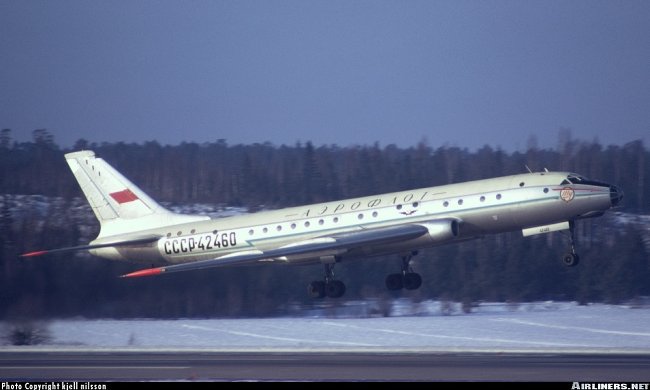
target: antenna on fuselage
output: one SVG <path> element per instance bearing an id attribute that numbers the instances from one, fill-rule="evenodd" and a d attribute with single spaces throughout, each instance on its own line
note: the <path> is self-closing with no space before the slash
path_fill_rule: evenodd
<path id="1" fill-rule="evenodd" d="M 527 169 L 529 173 L 533 173 L 531 169 L 525 164 L 525 168 Z"/>

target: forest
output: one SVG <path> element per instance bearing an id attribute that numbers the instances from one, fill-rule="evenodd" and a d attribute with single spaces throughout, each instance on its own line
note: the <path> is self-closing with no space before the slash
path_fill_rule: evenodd
<path id="1" fill-rule="evenodd" d="M 525 151 L 508 152 L 488 145 L 474 151 L 450 145 L 430 145 L 425 139 L 411 147 L 369 145 L 340 147 L 336 145 L 313 146 L 310 142 L 276 146 L 272 144 L 230 145 L 222 139 L 200 144 L 161 145 L 155 141 L 140 143 L 95 143 L 80 138 L 72 148 L 61 148 L 47 129 L 34 130 L 30 142 L 15 142 L 10 129 L 0 131 L 0 318 L 187 318 L 269 316 L 285 313 L 288 306 L 330 305 L 333 309 L 349 301 L 403 297 L 416 302 L 428 299 L 462 302 L 467 311 L 482 301 L 517 302 L 548 300 L 619 303 L 650 296 L 650 187 L 650 154 L 640 140 L 621 145 L 602 145 L 596 140 L 588 141 L 573 139 L 569 129 L 559 130 L 556 148 L 540 149 L 535 136 L 531 136 Z M 25 259 L 18 256 L 28 251 L 87 244 L 100 229 L 62 155 L 80 149 L 91 149 L 165 206 L 200 203 L 224 207 L 239 207 L 248 212 L 390 192 L 547 169 L 569 171 L 619 186 L 626 194 L 621 206 L 600 218 L 579 221 L 576 228 L 581 265 L 570 269 L 559 261 L 569 242 L 561 232 L 525 238 L 518 231 L 420 251 L 412 266 L 423 276 L 423 286 L 417 291 L 388 292 L 384 285 L 385 275 L 399 271 L 399 258 L 390 256 L 338 264 L 335 275 L 348 286 L 344 298 L 313 301 L 306 294 L 308 282 L 322 277 L 322 266 L 267 266 L 212 269 L 131 280 L 116 277 L 138 267 L 132 264 L 96 258 L 86 253 L 52 255 L 45 258 Z M 19 201 L 26 195 L 41 195 L 41 206 Z"/>

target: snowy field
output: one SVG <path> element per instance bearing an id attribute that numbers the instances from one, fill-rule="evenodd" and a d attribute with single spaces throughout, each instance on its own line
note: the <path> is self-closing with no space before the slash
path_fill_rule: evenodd
<path id="1" fill-rule="evenodd" d="M 572 351 L 640 353 L 650 353 L 650 308 L 647 304 L 638 306 L 617 306 L 598 304 L 583 306 L 572 303 L 545 302 L 541 303 L 526 303 L 515 306 L 503 304 L 481 304 L 469 314 L 462 313 L 458 304 L 444 309 L 439 302 L 426 302 L 419 305 L 417 312 L 405 312 L 413 307 L 396 305 L 393 309 L 393 317 L 365 318 L 329 318 L 325 316 L 256 319 L 104 320 L 62 320 L 49 323 L 51 339 L 46 348 L 193 349 L 226 350 L 273 350 L 436 351 L 540 351 Z"/>

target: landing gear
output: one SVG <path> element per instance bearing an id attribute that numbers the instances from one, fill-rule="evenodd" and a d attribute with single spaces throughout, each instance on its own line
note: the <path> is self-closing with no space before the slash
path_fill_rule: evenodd
<path id="1" fill-rule="evenodd" d="M 311 298 L 323 298 L 325 295 L 325 282 L 323 281 L 312 281 L 308 286 L 308 293 Z"/>
<path id="2" fill-rule="evenodd" d="M 323 298 L 326 296 L 332 298 L 338 298 L 344 295 L 346 288 L 345 284 L 343 282 L 334 279 L 334 263 L 330 264 L 324 264 L 325 272 L 325 281 L 313 281 L 308 286 L 308 294 L 313 298 Z"/>
<path id="3" fill-rule="evenodd" d="M 563 256 L 562 260 L 565 265 L 569 267 L 574 267 L 578 265 L 580 260 L 579 256 L 576 252 L 575 247 L 575 222 L 570 220 L 569 225 L 569 230 L 570 250 Z"/>
<path id="4" fill-rule="evenodd" d="M 328 297 L 334 298 L 338 298 L 344 295 L 345 291 L 346 291 L 346 287 L 344 283 L 338 280 L 331 280 L 330 282 L 325 284 L 325 292 Z"/>
<path id="5" fill-rule="evenodd" d="M 565 265 L 569 267 L 573 267 L 579 264 L 579 256 L 575 253 L 573 253 L 569 252 L 563 256 L 562 260 Z"/>
<path id="6" fill-rule="evenodd" d="M 400 273 L 396 274 L 389 274 L 386 278 L 385 283 L 388 290 L 393 291 L 401 290 L 403 287 L 403 275 Z"/>
<path id="7" fill-rule="evenodd" d="M 408 290 L 414 290 L 418 289 L 421 285 L 422 283 L 422 279 L 420 275 L 420 274 L 412 272 L 404 274 L 403 281 L 404 288 Z"/>
<path id="8" fill-rule="evenodd" d="M 412 257 L 418 253 L 416 251 L 402 257 L 402 273 L 389 274 L 386 278 L 385 283 L 388 290 L 393 291 L 402 290 L 400 289 L 414 290 L 418 289 L 422 283 L 422 279 L 419 273 L 414 273 L 410 265 Z"/>

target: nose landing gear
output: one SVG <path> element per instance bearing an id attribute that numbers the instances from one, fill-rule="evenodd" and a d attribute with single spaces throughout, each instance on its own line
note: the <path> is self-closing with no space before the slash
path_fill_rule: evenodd
<path id="1" fill-rule="evenodd" d="M 569 267 L 574 267 L 578 265 L 580 260 L 579 256 L 576 252 L 575 247 L 575 222 L 570 220 L 569 225 L 569 232 L 570 250 L 563 256 L 562 260 L 565 265 Z"/>

